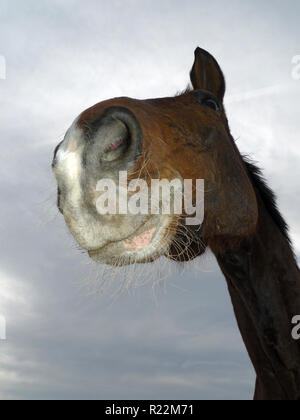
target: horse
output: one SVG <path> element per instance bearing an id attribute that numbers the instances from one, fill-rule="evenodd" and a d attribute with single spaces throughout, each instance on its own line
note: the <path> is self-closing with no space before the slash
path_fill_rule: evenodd
<path id="1" fill-rule="evenodd" d="M 240 331 L 257 376 L 254 396 L 254 400 L 300 400 L 300 342 L 292 337 L 292 319 L 300 313 L 300 275 L 286 223 L 278 209 L 275 196 L 268 186 L 259 168 L 241 155 L 231 134 L 224 106 L 226 86 L 224 75 L 216 59 L 208 52 L 198 47 L 194 54 L 194 61 L 190 74 L 191 86 L 174 97 L 140 100 L 123 97 L 103 101 L 82 112 L 71 125 L 62 141 L 55 149 L 52 166 L 58 185 L 58 206 L 70 231 L 82 249 L 86 251 L 91 259 L 101 264 L 116 266 L 151 262 L 163 257 L 179 262 L 193 260 L 210 248 L 214 254 L 227 283 L 235 314 Z M 141 192 L 155 180 L 190 180 L 194 182 L 190 198 L 193 205 L 197 205 L 195 182 L 203 179 L 203 217 L 196 223 L 185 223 L 190 215 L 184 207 L 180 213 L 170 208 L 170 212 L 120 212 L 100 212 L 97 203 L 104 193 L 98 189 L 99 180 L 105 179 L 116 185 L 114 192 L 121 189 L 117 184 L 121 173 L 127 173 L 127 201 L 135 197 L 129 185 L 133 180 Z M 156 204 L 162 203 L 160 194 L 156 199 Z M 120 204 L 120 197 L 115 199 L 114 204 Z"/>

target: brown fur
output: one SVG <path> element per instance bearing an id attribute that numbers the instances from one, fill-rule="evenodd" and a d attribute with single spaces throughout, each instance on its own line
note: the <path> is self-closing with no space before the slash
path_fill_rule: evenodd
<path id="1" fill-rule="evenodd" d="M 207 52 L 197 47 L 191 75 L 193 88 L 176 97 L 147 100 L 136 100 L 129 98 L 118 98 L 99 103 L 82 113 L 77 124 L 84 129 L 93 126 L 110 107 L 122 107 L 131 111 L 139 122 L 143 137 L 143 151 L 130 173 L 132 177 L 140 176 L 150 182 L 151 178 L 205 179 L 205 215 L 203 225 L 196 227 L 184 227 L 184 217 L 174 217 L 163 240 L 171 240 L 166 256 L 177 261 L 188 261 L 203 253 L 208 245 L 212 249 L 226 278 L 239 328 L 257 374 L 255 399 L 268 399 L 295 400 L 300 399 L 300 344 L 291 338 L 291 321 L 293 316 L 300 314 L 300 276 L 286 232 L 286 226 L 276 207 L 273 196 L 261 179 L 255 168 L 243 160 L 231 135 L 223 105 L 225 82 L 221 69 L 215 59 Z M 218 105 L 214 110 L 207 101 L 206 95 Z M 160 257 L 159 253 L 147 261 Z"/>

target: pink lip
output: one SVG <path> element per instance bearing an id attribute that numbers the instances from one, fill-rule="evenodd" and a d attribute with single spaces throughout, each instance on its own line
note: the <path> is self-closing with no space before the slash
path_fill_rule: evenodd
<path id="1" fill-rule="evenodd" d="M 124 245 L 125 248 L 132 251 L 142 249 L 146 247 L 150 244 L 154 234 L 156 230 L 157 229 L 153 228 L 133 238 L 130 242 L 126 242 Z"/>

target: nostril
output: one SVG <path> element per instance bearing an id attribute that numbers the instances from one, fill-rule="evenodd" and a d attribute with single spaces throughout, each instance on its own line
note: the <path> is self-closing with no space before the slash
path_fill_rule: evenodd
<path id="1" fill-rule="evenodd" d="M 124 140 L 122 139 L 123 140 L 119 140 L 117 141 L 109 147 L 109 151 L 113 151 L 118 149 L 120 146 L 124 144 Z"/>
<path id="2" fill-rule="evenodd" d="M 136 116 L 127 108 L 112 106 L 114 107 L 107 108 L 101 117 L 90 124 L 90 130 L 86 137 L 89 139 L 90 149 L 92 153 L 88 152 L 85 156 L 92 155 L 93 157 L 97 156 L 104 166 L 110 168 L 125 165 L 124 168 L 129 164 L 136 162 L 137 158 L 141 155 L 143 139 L 142 130 Z"/>
<path id="3" fill-rule="evenodd" d="M 61 191 L 59 187 L 58 186 L 57 195 L 57 204 L 58 210 L 59 210 L 62 215 L 63 213 L 63 211 L 61 205 Z"/>
<path id="4" fill-rule="evenodd" d="M 99 156 L 101 161 L 106 161 L 110 162 L 115 161 L 122 158 L 123 159 L 127 151 L 130 144 L 130 133 L 126 125 L 121 121 L 117 119 L 112 119 L 100 128 L 96 136 L 96 143 L 100 146 L 99 151 Z"/>

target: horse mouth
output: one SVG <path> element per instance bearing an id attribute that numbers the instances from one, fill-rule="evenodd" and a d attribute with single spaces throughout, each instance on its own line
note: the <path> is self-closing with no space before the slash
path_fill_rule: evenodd
<path id="1" fill-rule="evenodd" d="M 132 234 L 128 238 L 113 242 L 108 243 L 99 249 L 88 251 L 90 258 L 97 262 L 115 265 L 124 265 L 131 264 L 133 260 L 141 263 L 150 262 L 162 256 L 167 249 L 170 241 L 165 240 L 168 236 L 168 227 L 170 224 L 170 220 L 159 220 L 156 218 L 151 218 L 147 223 L 139 228 Z"/>
<path id="2" fill-rule="evenodd" d="M 140 234 L 134 236 L 132 239 L 128 239 L 128 240 L 124 242 L 124 246 L 127 250 L 132 251 L 134 251 L 142 249 L 150 245 L 155 234 L 157 229 L 156 228 L 152 228 Z"/>

